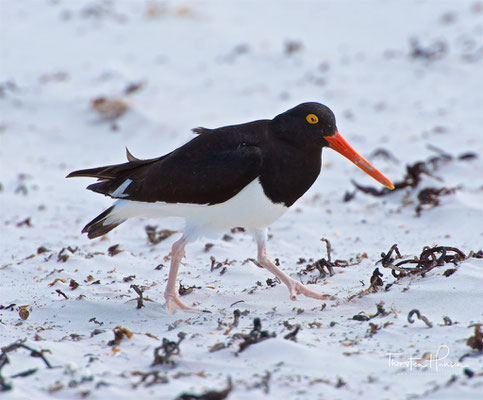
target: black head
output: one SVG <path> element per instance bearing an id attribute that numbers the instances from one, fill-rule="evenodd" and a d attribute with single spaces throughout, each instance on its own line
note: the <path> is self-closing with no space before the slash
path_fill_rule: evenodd
<path id="1" fill-rule="evenodd" d="M 323 138 L 333 136 L 337 133 L 336 121 L 334 114 L 329 108 L 322 104 L 313 102 L 307 102 L 299 105 L 275 117 L 272 121 L 272 125 L 275 135 L 285 141 L 289 141 L 297 146 L 313 146 L 321 148 L 330 144 Z"/>

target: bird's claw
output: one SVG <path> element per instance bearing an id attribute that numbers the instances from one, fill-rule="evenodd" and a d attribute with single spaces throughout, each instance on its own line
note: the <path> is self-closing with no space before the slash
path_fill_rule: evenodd
<path id="1" fill-rule="evenodd" d="M 177 309 L 188 311 L 204 312 L 202 310 L 188 306 L 181 301 L 177 295 L 173 294 L 165 294 L 166 306 L 167 309 L 169 313 L 174 313 Z"/>
<path id="2" fill-rule="evenodd" d="M 301 283 L 292 279 L 287 285 L 290 293 L 290 299 L 295 301 L 297 299 L 297 295 L 304 295 L 304 296 L 320 300 L 331 300 L 332 296 L 322 294 L 307 287 Z"/>

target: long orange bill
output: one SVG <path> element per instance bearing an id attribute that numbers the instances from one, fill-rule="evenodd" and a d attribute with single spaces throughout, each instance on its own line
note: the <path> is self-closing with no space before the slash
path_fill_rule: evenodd
<path id="1" fill-rule="evenodd" d="M 354 150 L 338 132 L 333 136 L 325 136 L 324 139 L 329 143 L 329 147 L 347 158 L 369 175 L 386 187 L 392 190 L 394 189 L 394 185 L 380 172 L 375 168 L 366 160 Z"/>

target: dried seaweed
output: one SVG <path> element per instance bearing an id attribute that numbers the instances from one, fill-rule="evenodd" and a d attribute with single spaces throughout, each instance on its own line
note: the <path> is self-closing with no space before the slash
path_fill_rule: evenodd
<path id="1" fill-rule="evenodd" d="M 376 304 L 376 313 L 374 314 L 370 314 L 363 312 L 363 311 L 358 314 L 354 315 L 352 318 L 353 320 L 362 321 L 368 321 L 379 316 L 383 317 L 389 315 L 390 313 L 385 310 L 383 301 L 380 301 L 380 302 Z"/>
<path id="2" fill-rule="evenodd" d="M 145 306 L 144 303 L 144 301 L 148 301 L 152 302 L 154 300 L 144 297 L 143 296 L 143 289 L 142 289 L 137 285 L 133 284 L 129 287 L 132 289 L 138 294 L 138 298 L 134 299 L 137 300 L 137 304 L 136 308 L 139 309 Z"/>
<path id="3" fill-rule="evenodd" d="M 481 352 L 483 351 L 483 333 L 481 329 L 482 325 L 483 324 L 475 324 L 474 327 L 474 336 L 469 337 L 466 342 L 467 345 L 473 349 L 478 351 Z"/>
<path id="4" fill-rule="evenodd" d="M 139 382 L 133 385 L 134 388 L 136 388 L 140 385 L 143 384 L 147 387 L 154 386 L 152 385 L 159 384 L 165 384 L 169 382 L 168 377 L 165 375 L 160 375 L 160 371 L 153 371 L 147 372 L 135 371 L 131 373 L 131 374 L 135 376 L 140 376 L 141 378 Z"/>
<path id="5" fill-rule="evenodd" d="M 428 328 L 432 328 L 433 325 L 432 324 L 424 315 L 422 315 L 418 309 L 413 309 L 408 313 L 408 317 L 407 318 L 408 322 L 412 324 L 414 323 L 413 316 L 414 315 L 416 315 L 418 319 L 423 321 L 428 327 Z"/>
<path id="6" fill-rule="evenodd" d="M 79 287 L 79 283 L 74 280 L 75 279 L 70 279 L 69 286 L 72 289 L 70 290 L 74 290 Z"/>
<path id="7" fill-rule="evenodd" d="M 326 244 L 326 248 L 327 258 L 322 258 L 316 261 L 311 264 L 306 265 L 306 267 L 297 273 L 299 276 L 308 274 L 308 273 L 316 270 L 319 272 L 319 276 L 313 281 L 310 283 L 316 283 L 318 279 L 323 279 L 327 277 L 327 275 L 332 276 L 335 274 L 334 268 L 344 268 L 346 267 L 360 264 L 363 259 L 367 257 L 366 253 L 356 257 L 356 259 L 345 260 L 339 259 L 332 261 L 331 256 L 332 248 L 331 244 L 329 240 L 325 238 L 319 239 Z M 298 264 L 302 264 L 306 262 L 306 258 L 299 258 Z"/>
<path id="8" fill-rule="evenodd" d="M 370 279 L 370 285 L 369 289 L 375 292 L 377 292 L 378 288 L 378 286 L 383 286 L 383 282 L 381 278 L 383 275 L 379 270 L 377 267 L 373 272 L 373 273 Z"/>
<path id="9" fill-rule="evenodd" d="M 381 254 L 381 258 L 377 263 L 382 263 L 382 266 L 386 268 L 390 268 L 394 277 L 399 278 L 412 274 L 419 274 L 423 276 L 434 268 L 445 265 L 447 263 L 452 263 L 456 265 L 460 262 L 466 260 L 468 257 L 460 250 L 454 247 L 444 246 L 435 246 L 433 247 L 425 246 L 419 256 L 402 260 L 396 263 L 393 262 L 397 259 L 401 259 L 402 258 L 396 243 L 390 249 L 387 254 L 383 252 Z M 416 264 L 412 267 L 401 267 L 406 264 Z M 395 257 L 392 256 L 393 253 L 397 253 Z"/>
<path id="10" fill-rule="evenodd" d="M 124 337 L 130 338 L 134 335 L 131 331 L 126 328 L 119 326 L 118 326 L 113 329 L 114 337 L 115 338 L 107 343 L 110 346 L 116 346 L 120 344 Z"/>
<path id="11" fill-rule="evenodd" d="M 421 213 L 425 209 L 437 207 L 440 203 L 439 197 L 455 193 L 460 187 L 450 188 L 439 188 L 439 189 L 432 187 L 428 187 L 418 192 L 417 198 L 419 202 L 415 210 L 418 217 Z M 428 205 L 430 207 L 424 207 Z"/>
<path id="12" fill-rule="evenodd" d="M 428 146 L 430 150 L 437 152 L 437 155 L 432 157 L 425 161 L 418 161 L 412 164 L 406 165 L 406 172 L 403 179 L 394 183 L 394 189 L 383 188 L 379 189 L 372 186 L 363 186 L 352 180 L 353 185 L 355 186 L 356 190 L 352 192 L 346 192 L 344 196 L 344 201 L 347 202 L 354 199 L 357 191 L 377 197 L 385 196 L 391 193 L 408 188 L 412 190 L 418 187 L 422 180 L 423 175 L 429 176 L 434 178 L 433 172 L 437 170 L 441 164 L 451 162 L 456 160 L 463 161 L 471 160 L 478 157 L 476 153 L 470 152 L 463 153 L 456 157 L 449 154 L 434 146 Z M 459 188 L 444 188 L 438 189 L 432 188 L 428 188 L 420 191 L 418 195 L 420 210 L 416 209 L 416 213 L 421 212 L 423 204 L 434 204 L 439 196 L 453 193 Z"/>
<path id="13" fill-rule="evenodd" d="M 431 61 L 443 58 L 448 52 L 448 45 L 445 41 L 441 40 L 435 41 L 429 45 L 425 46 L 420 44 L 419 39 L 415 38 L 411 38 L 410 43 L 411 49 L 410 53 L 410 57 L 414 59 L 421 59 Z"/>
<path id="14" fill-rule="evenodd" d="M 49 369 L 56 368 L 58 367 L 53 367 L 47 359 L 44 354 L 45 350 L 36 350 L 31 347 L 24 344 L 25 340 L 19 340 L 7 346 L 1 347 L 0 362 L 0 392 L 10 391 L 13 387 L 12 384 L 8 383 L 5 378 L 2 374 L 2 370 L 4 366 L 10 363 L 10 360 L 7 354 L 11 352 L 15 351 L 20 348 L 30 351 L 30 356 L 36 358 L 40 358 Z M 10 378 L 23 377 L 31 375 L 37 371 L 37 369 L 30 369 L 11 376 Z"/>
<path id="15" fill-rule="evenodd" d="M 145 227 L 145 231 L 147 235 L 148 241 L 150 243 L 154 245 L 155 245 L 165 240 L 174 234 L 178 232 L 178 231 L 169 230 L 167 229 L 157 230 L 157 226 L 152 226 L 148 225 L 146 226 Z"/>
<path id="16" fill-rule="evenodd" d="M 62 296 L 66 299 L 68 299 L 68 297 L 64 292 L 59 289 L 56 289 L 56 293 L 60 296 Z"/>
<path id="17" fill-rule="evenodd" d="M 154 351 L 154 358 L 152 366 L 159 365 L 163 365 L 174 366 L 175 362 L 170 358 L 174 355 L 180 355 L 180 343 L 186 338 L 186 333 L 182 332 L 178 332 L 178 341 L 176 342 L 163 338 L 161 346 L 156 347 Z M 163 354 L 159 354 L 162 350 Z"/>
<path id="18" fill-rule="evenodd" d="M 182 285 L 182 281 L 180 281 L 179 284 L 178 294 L 181 296 L 185 296 L 193 292 L 195 288 L 196 289 L 202 289 L 200 288 L 202 287 L 193 285 L 194 286 L 186 286 Z"/>
<path id="19" fill-rule="evenodd" d="M 250 346 L 265 340 L 276 336 L 275 332 L 271 333 L 265 330 L 263 332 L 262 329 L 261 322 L 259 318 L 254 318 L 253 322 L 254 326 L 249 334 L 241 335 L 243 342 L 239 344 L 239 349 L 238 353 L 240 353 Z"/>
<path id="20" fill-rule="evenodd" d="M 188 393 L 183 393 L 176 398 L 176 400 L 223 400 L 227 398 L 230 393 L 233 389 L 233 384 L 231 378 L 228 378 L 227 387 L 220 391 L 211 390 L 205 393 L 199 395 Z"/>
<path id="21" fill-rule="evenodd" d="M 116 244 L 111 246 L 108 248 L 108 254 L 111 258 L 112 257 L 124 251 L 125 250 L 123 250 L 119 248 L 120 244 Z"/>
<path id="22" fill-rule="evenodd" d="M 296 342 L 297 340 L 296 336 L 301 328 L 301 326 L 297 324 L 294 328 L 295 329 L 284 336 L 284 339 L 289 340 Z"/>
<path id="23" fill-rule="evenodd" d="M 234 317 L 234 319 L 232 325 L 234 327 L 238 327 L 239 321 L 241 314 L 241 313 L 239 309 L 235 309 L 233 313 Z"/>

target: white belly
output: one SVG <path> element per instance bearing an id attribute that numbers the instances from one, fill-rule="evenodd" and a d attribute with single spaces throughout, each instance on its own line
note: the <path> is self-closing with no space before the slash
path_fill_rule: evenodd
<path id="1" fill-rule="evenodd" d="M 224 203 L 209 205 L 157 202 L 153 203 L 125 200 L 118 200 L 115 204 L 115 208 L 106 222 L 110 222 L 119 219 L 125 219 L 136 216 L 155 217 L 155 218 L 172 216 L 185 218 L 188 223 L 197 227 L 218 230 L 224 230 L 234 227 L 243 227 L 250 230 L 267 227 L 287 211 L 288 207 L 280 203 L 273 203 L 267 198 L 259 181 L 255 179 L 235 196 Z"/>

